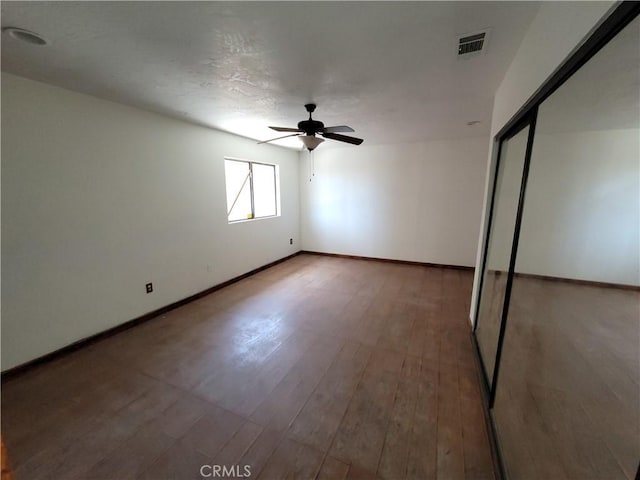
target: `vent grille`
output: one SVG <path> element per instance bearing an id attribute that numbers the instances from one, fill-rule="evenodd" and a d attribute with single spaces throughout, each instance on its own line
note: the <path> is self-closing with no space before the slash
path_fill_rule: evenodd
<path id="1" fill-rule="evenodd" d="M 458 55 L 461 56 L 470 54 L 480 52 L 484 49 L 487 32 L 480 32 L 480 33 L 469 35 L 464 36 L 459 38 L 458 45 Z"/>

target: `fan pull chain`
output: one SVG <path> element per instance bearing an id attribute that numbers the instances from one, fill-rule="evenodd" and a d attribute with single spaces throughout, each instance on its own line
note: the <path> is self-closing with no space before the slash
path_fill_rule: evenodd
<path id="1" fill-rule="evenodd" d="M 309 151 L 309 162 L 308 167 L 309 179 L 310 183 L 315 175 L 315 156 L 313 151 Z"/>

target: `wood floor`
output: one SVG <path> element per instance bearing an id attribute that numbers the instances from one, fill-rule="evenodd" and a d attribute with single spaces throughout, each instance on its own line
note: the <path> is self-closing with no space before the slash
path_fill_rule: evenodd
<path id="1" fill-rule="evenodd" d="M 248 468 L 253 479 L 485 479 L 494 478 L 467 318 L 473 274 L 464 271 L 306 255 L 301 255 L 157 318 L 8 381 L 2 389 L 2 432 L 17 479 L 201 479 L 201 465 Z"/>
<path id="2" fill-rule="evenodd" d="M 495 404 L 493 412 L 505 468 L 510 479 L 535 480 L 543 478 L 566 479 L 631 480 L 635 478 L 640 452 L 640 295 L 636 291 L 580 285 L 563 282 L 522 278 L 515 278 L 504 342 Z"/>

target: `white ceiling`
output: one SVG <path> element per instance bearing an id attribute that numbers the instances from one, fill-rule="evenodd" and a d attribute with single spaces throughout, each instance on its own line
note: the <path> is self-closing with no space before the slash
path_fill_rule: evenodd
<path id="1" fill-rule="evenodd" d="M 16 26 L 37 32 L 51 42 L 47 47 L 36 47 L 2 35 L 2 69 L 15 74 L 261 140 L 278 136 L 267 125 L 294 126 L 306 116 L 303 105 L 311 100 L 319 105 L 314 117 L 327 125 L 348 124 L 369 144 L 398 143 L 489 134 L 493 96 L 538 7 L 537 3 L 513 2 L 1 2 L 2 27 Z M 456 58 L 457 36 L 491 27 L 487 54 L 464 60 Z M 281 144 L 300 147 L 298 139 L 289 139 Z M 471 127 L 465 123 L 481 119 L 481 124 Z"/>

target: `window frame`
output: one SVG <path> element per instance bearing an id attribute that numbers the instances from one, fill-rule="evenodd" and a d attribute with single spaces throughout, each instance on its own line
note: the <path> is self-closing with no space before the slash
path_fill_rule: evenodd
<path id="1" fill-rule="evenodd" d="M 279 196 L 280 192 L 279 183 L 279 165 L 272 163 L 261 162 L 234 157 L 224 156 L 225 174 L 225 194 L 227 191 L 226 166 L 226 162 L 229 161 L 244 163 L 248 164 L 249 170 L 249 191 L 251 207 L 251 217 L 234 220 L 229 220 L 229 215 L 231 214 L 231 210 L 227 210 L 226 216 L 228 224 L 247 222 L 251 221 L 277 217 L 281 216 L 280 207 L 280 201 Z M 274 197 L 275 214 L 271 215 L 256 216 L 255 211 L 254 186 L 253 168 L 254 164 L 273 167 Z M 242 191 L 242 187 L 238 194 Z M 229 209 L 229 205 L 227 205 L 227 209 Z"/>

